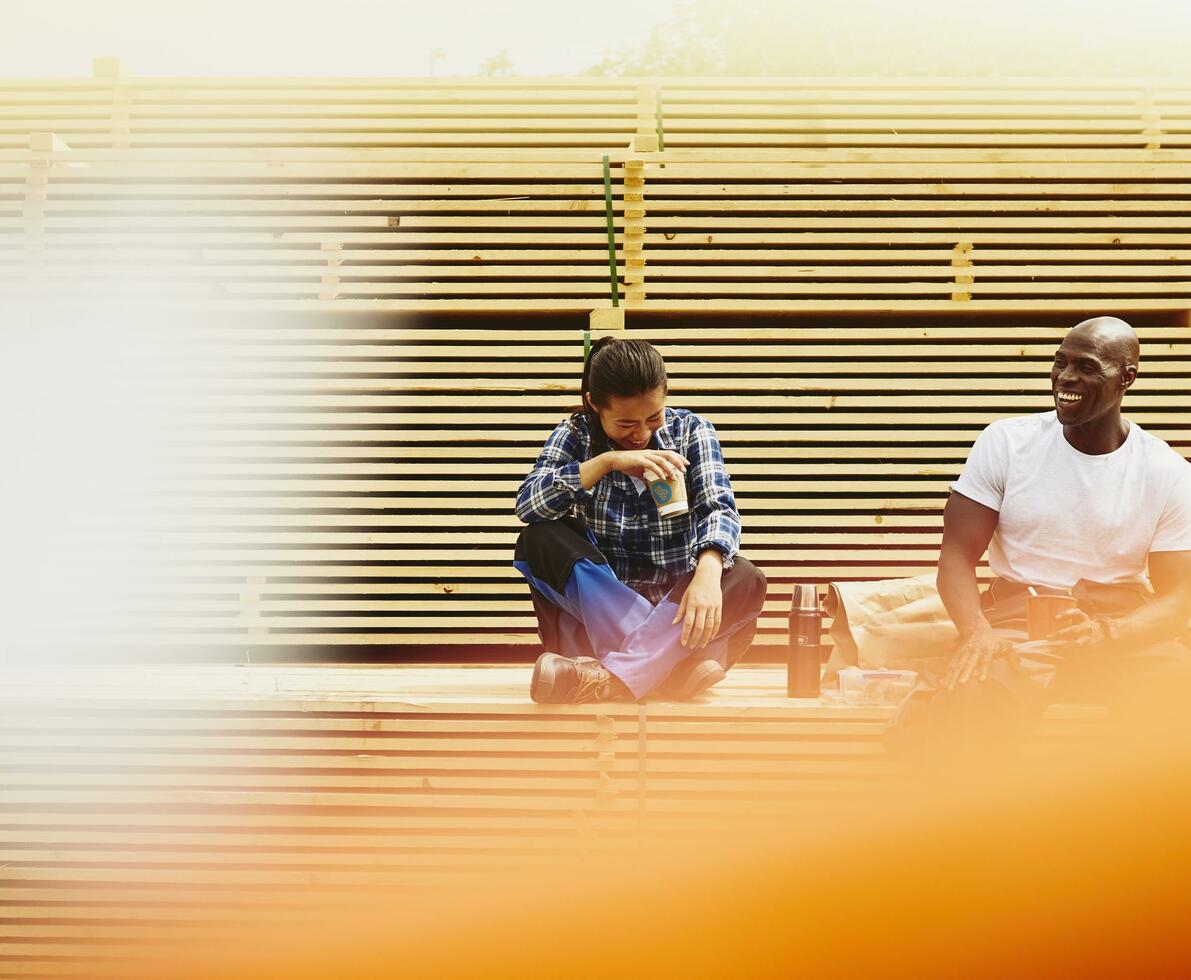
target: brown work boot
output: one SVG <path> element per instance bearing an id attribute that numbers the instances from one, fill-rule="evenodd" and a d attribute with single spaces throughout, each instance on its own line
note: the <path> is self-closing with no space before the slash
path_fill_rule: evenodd
<path id="1" fill-rule="evenodd" d="M 576 703 L 631 699 L 631 695 L 623 683 L 593 658 L 583 657 L 571 659 L 548 651 L 540 656 L 535 665 L 531 682 L 530 692 L 533 702 L 545 704 Z"/>
<path id="2" fill-rule="evenodd" d="M 693 654 L 679 663 L 654 693 L 658 697 L 668 700 L 690 700 L 704 693 L 725 678 L 726 672 L 719 662 L 713 659 L 699 659 Z"/>

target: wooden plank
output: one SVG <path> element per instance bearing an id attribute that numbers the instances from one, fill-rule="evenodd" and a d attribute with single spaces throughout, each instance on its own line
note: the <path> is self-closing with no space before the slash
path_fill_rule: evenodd
<path id="1" fill-rule="evenodd" d="M 263 131 L 274 129 L 295 130 L 296 121 L 303 131 L 355 127 L 369 130 L 402 129 L 417 123 L 436 129 L 475 130 L 498 119 L 500 127 L 512 130 L 527 127 L 574 129 L 577 122 L 608 125 L 633 123 L 633 109 L 625 103 L 588 101 L 563 106 L 539 99 L 478 103 L 380 101 L 320 100 L 316 102 L 288 102 L 278 97 L 226 103 L 222 101 L 176 102 L 164 99 L 132 100 L 129 117 L 147 130 L 182 130 L 216 132 L 225 129 Z M 926 100 L 876 104 L 842 102 L 778 104 L 735 99 L 717 103 L 680 99 L 666 105 L 666 133 L 696 130 L 728 132 L 755 128 L 779 132 L 796 131 L 809 124 L 821 131 L 871 129 L 913 132 L 917 128 L 950 132 L 1060 131 L 1137 133 L 1142 116 L 1136 103 L 964 103 L 940 104 Z M 0 119 L 44 131 L 55 122 L 71 125 L 86 120 L 107 121 L 101 103 L 80 100 L 49 105 L 41 103 L 16 104 L 0 89 Z M 1161 117 L 1165 125 L 1180 117 L 1165 110 Z"/>
<path id="2" fill-rule="evenodd" d="M 802 343 L 822 345 L 824 351 L 839 353 L 841 345 L 851 344 L 857 353 L 870 345 L 893 344 L 895 354 L 904 351 L 903 341 L 933 352 L 966 353 L 967 345 L 998 347 L 1024 345 L 1051 345 L 1037 349 L 1043 354 L 1051 353 L 1070 327 L 1014 321 L 1014 311 L 1002 311 L 999 319 L 946 326 L 930 320 L 908 327 L 896 319 L 870 318 L 861 323 L 834 323 L 827 317 L 782 326 L 770 321 L 745 326 L 717 325 L 710 331 L 691 324 L 676 328 L 661 323 L 642 328 L 653 344 L 674 344 L 671 355 L 682 353 L 688 343 L 693 353 L 723 351 L 736 356 L 754 353 L 757 345 L 787 344 L 790 355 L 796 355 Z M 568 345 L 574 351 L 582 341 L 578 328 L 533 330 L 525 327 L 512 331 L 502 326 L 462 329 L 449 320 L 435 328 L 416 320 L 417 326 L 362 326 L 348 322 L 342 328 L 283 322 L 268 327 L 251 318 L 242 323 L 201 322 L 201 327 L 187 330 L 182 324 L 170 336 L 173 342 L 238 341 L 246 344 L 275 342 L 279 339 L 354 344 L 414 345 L 419 349 L 434 350 L 433 345 L 457 344 L 471 348 L 523 341 L 526 346 L 512 349 L 533 350 L 548 344 Z M 1177 321 L 1161 326 L 1142 325 L 1136 328 L 1144 353 L 1185 348 L 1188 326 Z"/>
<path id="3" fill-rule="evenodd" d="M 721 314 L 750 312 L 783 315 L 798 313 L 995 313 L 1010 307 L 1017 313 L 1087 313 L 1089 298 L 1064 298 L 987 300 L 973 299 L 958 307 L 950 298 L 927 300 L 885 298 L 805 299 L 778 297 L 770 299 L 729 298 L 644 300 L 635 308 L 640 312 Z M 490 298 L 476 299 L 412 299 L 266 300 L 245 298 L 233 300 L 187 299 L 137 302 L 140 311 L 180 314 L 195 312 L 271 313 L 275 314 L 328 312 L 358 314 L 438 313 L 443 314 L 489 314 L 499 312 L 585 313 L 591 310 L 591 300 L 583 298 L 565 299 L 548 297 L 538 300 Z M 1136 313 L 1146 311 L 1182 315 L 1186 310 L 1186 299 L 1179 297 L 1130 299 L 1096 298 L 1095 307 L 1099 313 Z M 74 297 L 57 297 L 56 305 L 59 310 L 93 308 L 96 299 L 80 294 Z"/>
<path id="4" fill-rule="evenodd" d="M 31 745 L 51 726 L 55 736 L 78 735 L 78 748 L 93 748 L 92 737 L 143 739 L 151 749 L 153 737 L 187 734 L 240 738 L 262 736 L 307 739 L 339 749 L 341 740 L 366 735 L 377 745 L 401 749 L 409 738 L 426 739 L 436 735 L 447 736 L 446 746 L 465 734 L 503 739 L 515 736 L 574 736 L 575 745 L 604 734 L 636 738 L 636 724 L 623 719 L 617 727 L 610 727 L 609 716 L 546 718 L 538 716 L 476 720 L 456 717 L 393 717 L 377 712 L 361 718 L 323 717 L 307 713 L 301 716 L 225 715 L 129 712 L 109 713 L 73 705 L 68 712 L 47 712 L 41 705 L 35 712 L 8 705 L 0 737 L 28 740 Z M 832 718 L 822 721 L 794 717 L 778 720 L 730 719 L 730 725 L 702 720 L 654 719 L 650 724 L 650 736 L 664 740 L 666 736 L 766 735 L 831 736 L 874 735 L 883 725 L 883 721 Z M 19 772 L 10 772 L 8 778 L 23 783 Z"/>
<path id="5" fill-rule="evenodd" d="M 119 202 L 176 202 L 192 197 L 239 206 L 259 202 L 305 206 L 309 202 L 331 205 L 352 202 L 409 202 L 417 200 L 568 199 L 602 197 L 604 187 L 596 174 L 585 182 L 546 181 L 531 183 L 513 179 L 489 183 L 413 182 L 369 183 L 321 181 L 304 183 L 233 180 L 210 183 L 201 179 L 143 182 L 114 180 L 88 182 L 86 173 L 77 173 L 53 188 L 51 199 L 54 203 L 107 209 Z M 656 192 L 659 200 L 681 200 L 697 196 L 726 205 L 737 199 L 876 200 L 911 198 L 940 201 L 949 199 L 982 198 L 1009 206 L 1021 199 L 1040 201 L 1102 199 L 1108 202 L 1141 202 L 1153 198 L 1176 200 L 1187 192 L 1187 183 L 1176 179 L 1142 182 L 1068 182 L 1041 184 L 1025 180 L 1013 183 L 923 181 L 909 182 L 879 182 L 851 185 L 845 182 L 809 183 L 674 182 L 660 171 L 650 179 L 651 194 Z M 622 200 L 626 188 L 619 174 L 613 174 L 612 186 L 614 206 Z"/>
<path id="6" fill-rule="evenodd" d="M 423 393 L 512 391 L 525 395 L 573 391 L 576 386 L 573 363 L 556 375 L 530 375 L 528 366 L 491 377 L 481 364 L 441 371 L 446 377 L 425 377 L 431 367 L 437 375 L 440 366 L 410 361 L 382 373 L 383 362 L 362 362 L 365 377 L 353 378 L 344 363 L 331 360 L 317 361 L 292 376 L 275 370 L 263 375 L 261 364 L 239 359 L 240 371 L 225 371 L 215 364 L 202 372 L 188 360 L 185 368 L 171 372 L 171 380 L 178 390 L 200 400 L 208 391 L 221 394 L 274 392 L 279 395 L 316 388 L 324 394 L 374 392 L 380 397 L 409 392 Z M 969 403 L 1006 396 L 1032 397 L 1040 409 L 1050 401 L 1049 358 L 1033 365 L 1015 364 L 1017 373 L 1009 377 L 971 377 L 972 363 L 948 362 L 954 374 L 912 374 L 917 364 L 871 365 L 873 377 L 820 376 L 816 365 L 803 362 L 791 366 L 806 372 L 793 375 L 782 372 L 780 364 L 771 364 L 735 363 L 730 387 L 754 397 L 771 390 L 797 395 L 817 394 L 878 396 L 873 391 L 887 385 L 887 378 L 914 377 L 914 387 L 926 396 L 941 398 L 963 392 Z M 704 398 L 709 378 L 696 376 L 700 371 L 711 378 L 718 388 L 723 386 L 724 362 L 675 365 L 668 378 L 670 395 L 676 398 Z M 1186 361 L 1173 362 L 1169 373 L 1140 374 L 1129 395 L 1130 407 L 1153 395 L 1168 395 L 1188 366 Z M 851 372 L 863 372 L 865 364 L 853 362 L 845 368 Z M 520 415 L 515 408 L 501 418 L 514 423 Z M 518 451 L 519 462 L 537 454 Z"/>
<path id="7" fill-rule="evenodd" d="M 858 181 L 904 181 L 909 180 L 1138 182 L 1144 180 L 1185 181 L 1191 176 L 1191 151 L 1098 150 L 1081 148 L 1077 161 L 1071 161 L 1071 149 L 1022 151 L 953 151 L 935 154 L 883 148 L 880 161 L 872 161 L 869 151 L 799 149 L 797 161 L 781 160 L 793 151 L 752 151 L 748 156 L 772 158 L 755 162 L 710 159 L 708 152 L 692 151 L 697 160 L 682 161 L 672 151 L 658 157 L 672 180 L 696 179 L 789 182 L 823 180 L 825 166 L 838 168 L 833 176 Z M 254 159 L 237 162 L 213 153 L 187 151 L 185 160 L 151 160 L 150 151 L 139 151 L 135 159 L 104 161 L 95 150 L 78 156 L 76 162 L 89 164 L 88 180 L 108 175 L 134 181 L 188 178 L 258 180 L 264 178 L 302 182 L 322 180 L 384 181 L 550 179 L 571 182 L 592 179 L 591 149 L 575 162 L 563 161 L 542 165 L 542 148 L 525 151 L 505 147 L 492 151 L 492 161 L 476 159 L 482 150 L 463 151 L 462 159 L 451 160 L 449 151 L 438 151 L 424 162 L 407 159 L 369 160 L 367 151 L 341 151 L 346 159 L 292 160 L 294 156 L 310 157 L 318 151 L 288 152 L 280 159 L 268 162 L 266 149 L 251 150 Z M 22 151 L 0 152 L 0 177 L 16 174 L 27 161 Z"/>
<path id="8" fill-rule="evenodd" d="M 215 783 L 233 790 L 259 777 L 260 787 L 402 785 L 402 780 L 429 779 L 433 786 L 450 788 L 488 781 L 520 779 L 522 787 L 562 788 L 581 785 L 603 774 L 621 782 L 636 780 L 639 769 L 636 755 L 623 753 L 607 758 L 592 756 L 585 767 L 531 755 L 509 758 L 353 754 L 332 756 L 325 753 L 205 752 L 171 765 L 123 752 L 89 752 L 40 750 L 35 755 L 4 751 L 5 778 L 30 786 L 65 777 L 76 783 L 90 779 L 168 785 Z M 662 779 L 693 780 L 709 785 L 726 784 L 737 779 L 789 779 L 839 773 L 840 760 L 800 756 L 773 756 L 761 758 L 700 756 L 688 754 L 650 758 L 650 774 Z M 122 836 L 109 830 L 86 831 L 76 827 L 33 830 L 22 825 L 19 829 L 0 827 L 0 840 L 78 844 L 88 840 L 121 841 L 130 844 L 158 842 L 139 830 Z M 222 842 L 230 845 L 253 843 L 309 845 L 328 842 L 327 835 L 242 835 L 225 826 L 203 831 L 217 837 L 182 835 L 189 843 Z M 848 758 L 848 773 L 885 772 L 886 761 Z M 457 847 L 469 839 L 442 832 Z M 342 842 L 363 846 L 372 836 Z M 520 834 L 531 838 L 537 831 L 526 827 Z M 510 840 L 520 838 L 515 830 L 509 829 Z M 162 844 L 178 836 L 170 832 Z M 636 734 L 622 736 L 635 743 Z M 825 708 L 825 723 L 833 718 Z"/>
<path id="9" fill-rule="evenodd" d="M 444 297 L 460 296 L 477 311 L 490 309 L 488 295 L 502 302 L 546 309 L 584 309 L 600 302 L 603 290 L 598 282 L 448 283 L 412 282 L 340 283 L 331 296 L 320 298 L 317 283 L 196 283 L 188 289 L 170 282 L 99 280 L 76 290 L 81 300 L 92 302 L 113 297 L 157 298 L 202 304 L 210 298 L 219 303 L 285 302 L 314 304 L 389 303 L 411 308 L 416 304 L 451 302 Z M 672 303 L 701 304 L 710 310 L 741 302 L 756 303 L 758 293 L 775 305 L 788 297 L 806 303 L 818 303 L 817 297 L 856 308 L 876 302 L 896 303 L 933 301 L 937 304 L 952 300 L 953 282 L 780 283 L 683 283 L 679 286 L 653 285 L 649 300 L 651 309 L 663 309 Z M 988 298 L 1003 295 L 1011 302 L 1049 302 L 1050 296 L 1069 302 L 1100 303 L 1103 295 L 1118 309 L 1141 309 L 1146 302 L 1173 310 L 1191 301 L 1191 281 L 1114 283 L 1038 283 L 1023 281 L 1007 283 L 978 282 L 969 290 L 993 303 L 1006 302 Z M 54 288 L 65 290 L 65 284 L 51 277 Z M 1135 300 L 1127 297 L 1135 294 L 1145 298 Z"/>
<path id="10" fill-rule="evenodd" d="M 528 701 L 526 693 L 530 671 L 529 666 L 403 664 L 399 666 L 372 664 L 274 664 L 270 665 L 182 664 L 98 665 L 83 663 L 13 667 L 0 674 L 3 703 L 13 708 L 22 703 L 57 705 L 56 711 L 73 711 L 82 701 L 96 701 L 92 707 L 118 712 L 128 710 L 210 710 L 213 700 L 224 710 L 350 711 L 377 712 L 392 706 L 395 695 L 401 712 L 427 711 L 426 704 L 441 702 L 451 712 L 498 711 L 505 705 L 541 718 L 559 718 L 577 715 L 587 718 L 618 717 L 638 722 L 637 706 L 625 703 L 537 706 Z M 787 719 L 819 720 L 825 717 L 859 720 L 887 718 L 891 712 L 880 707 L 794 701 L 781 697 L 755 704 L 740 694 L 762 688 L 784 692 L 784 673 L 782 668 L 743 666 L 731 672 L 708 703 L 650 707 L 650 717 L 672 716 L 695 718 L 726 711 L 734 717 L 770 712 Z M 720 693 L 733 695 L 717 705 Z M 346 704 L 341 697 L 345 692 L 351 696 Z"/>
<path id="11" fill-rule="evenodd" d="M 294 289 L 303 277 L 316 285 L 324 269 L 304 254 L 291 264 L 267 265 L 256 263 L 186 266 L 175 263 L 120 265 L 113 256 L 103 265 L 47 260 L 46 277 L 63 283 L 100 281 L 125 274 L 136 284 L 152 284 L 164 280 L 181 287 L 212 280 L 227 284 L 279 280 L 288 281 Z M 796 265 L 779 263 L 774 255 L 766 266 L 725 263 L 713 266 L 692 266 L 653 260 L 649 264 L 650 281 L 683 283 L 699 278 L 726 285 L 743 278 L 751 289 L 761 277 L 789 284 L 818 280 L 861 280 L 884 285 L 883 280 L 954 280 L 955 268 L 948 264 L 928 265 Z M 591 265 L 425 265 L 413 263 L 356 264 L 346 261 L 337 267 L 342 290 L 346 292 L 398 279 L 426 282 L 459 279 L 475 284 L 475 291 L 483 291 L 495 280 L 548 280 L 550 287 L 562 292 L 566 287 L 553 279 L 585 279 L 597 281 L 602 271 L 606 286 L 607 270 Z M 982 263 L 972 268 L 980 283 L 1003 280 L 1049 281 L 1048 287 L 1062 286 L 1064 292 L 1086 291 L 1087 285 L 1070 280 L 1110 278 L 1115 282 L 1103 284 L 1122 292 L 1185 286 L 1191 275 L 1191 263 L 1152 265 L 1101 260 L 1097 263 L 1015 265 Z M 884 261 L 883 254 L 874 250 L 867 259 Z M 272 282 L 270 288 L 281 291 L 283 283 Z M 1169 282 L 1179 276 L 1183 282 Z"/>
<path id="12" fill-rule="evenodd" d="M 258 215 L 279 221 L 333 214 L 336 218 L 361 220 L 376 213 L 399 216 L 407 227 L 414 216 L 448 216 L 461 212 L 477 217 L 532 215 L 570 217 L 587 212 L 604 213 L 605 203 L 594 186 L 582 197 L 547 197 L 528 194 L 516 185 L 510 185 L 503 196 L 492 199 L 443 197 L 410 199 L 405 195 L 351 200 L 222 198 L 207 194 L 197 200 L 156 196 L 149 200 L 113 195 L 110 188 L 104 198 L 76 200 L 51 193 L 46 202 L 47 216 L 82 227 L 107 219 L 190 218 L 194 216 L 218 216 L 231 228 L 237 216 Z M 854 212 L 891 217 L 924 213 L 987 212 L 1000 217 L 1046 214 L 1057 225 L 1084 214 L 1117 217 L 1183 213 L 1186 207 L 1186 198 L 1099 199 L 1033 198 L 982 198 L 969 194 L 950 199 L 913 193 L 892 200 L 873 193 L 860 198 L 765 199 L 748 185 L 738 185 L 732 198 L 709 197 L 704 191 L 691 198 L 672 198 L 663 190 L 650 190 L 649 217 L 660 220 L 692 213 L 714 212 L 718 217 L 755 215 L 758 219 L 800 214 L 846 216 Z M 613 212 L 621 215 L 627 206 L 619 197 L 613 199 Z M 180 228 L 193 224 L 179 221 Z"/>
<path id="13" fill-rule="evenodd" d="M 644 237 L 645 247 L 658 249 L 705 246 L 779 246 L 898 245 L 921 246 L 933 244 L 951 249 L 955 243 L 957 230 L 976 247 L 1007 245 L 1019 250 L 1031 244 L 1065 248 L 1092 245 L 1126 249 L 1141 247 L 1177 248 L 1191 244 L 1191 236 L 1174 232 L 1158 235 L 1124 229 L 1093 231 L 1053 228 L 1049 230 L 989 231 L 957 223 L 955 231 L 936 231 L 925 225 L 917 231 L 891 230 L 884 226 L 870 231 L 792 231 L 718 230 L 708 233 L 673 231 L 648 231 Z M 98 230 L 87 234 L 57 230 L 47 239 L 47 248 L 107 246 L 126 248 L 164 247 L 173 248 L 276 247 L 280 244 L 311 246 L 312 256 L 326 238 L 326 232 L 312 233 L 291 230 L 192 231 L 182 239 L 172 229 L 128 231 Z M 491 245 L 524 247 L 535 245 L 599 247 L 607 242 L 593 227 L 583 231 L 542 231 L 531 227 L 514 236 L 476 231 L 429 231 L 397 226 L 380 235 L 369 232 L 335 231 L 335 239 L 345 245 L 401 248 L 441 245 L 472 247 Z M 17 233 L 1 232 L 0 243 L 18 244 Z"/>

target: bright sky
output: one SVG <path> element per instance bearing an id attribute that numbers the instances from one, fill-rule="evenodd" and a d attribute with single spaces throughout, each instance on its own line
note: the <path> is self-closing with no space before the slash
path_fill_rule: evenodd
<path id="1" fill-rule="evenodd" d="M 0 75 L 11 77 L 90 75 L 93 56 L 117 56 L 127 74 L 150 75 L 400 76 L 429 74 L 429 52 L 438 47 L 446 56 L 435 65 L 438 74 L 476 74 L 484 61 L 506 50 L 518 74 L 576 74 L 599 61 L 607 49 L 644 38 L 651 27 L 671 14 L 674 0 L 606 0 L 581 4 L 568 0 L 206 0 L 6 0 L 0 20 Z"/>
<path id="2" fill-rule="evenodd" d="M 671 19 L 683 0 L 359 0 L 0 0 L 0 77 L 88 76 L 94 56 L 119 56 L 125 74 L 149 76 L 423 76 L 431 73 L 431 51 L 444 52 L 433 68 L 437 75 L 478 75 L 485 61 L 507 51 L 515 75 L 578 75 L 611 51 L 637 47 L 655 26 Z M 930 73 L 934 70 L 976 74 L 1188 74 L 1186 52 L 1191 49 L 1191 2 L 1187 0 L 720 0 L 725 17 L 721 38 L 742 54 L 739 61 L 767 74 L 766 58 L 781 51 L 787 64 L 812 64 L 821 72 L 839 64 L 846 74 L 871 65 L 871 73 Z"/>

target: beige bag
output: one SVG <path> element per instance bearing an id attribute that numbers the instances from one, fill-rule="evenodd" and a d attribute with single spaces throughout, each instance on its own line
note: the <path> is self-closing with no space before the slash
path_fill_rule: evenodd
<path id="1" fill-rule="evenodd" d="M 827 678 L 834 678 L 840 669 L 849 666 L 876 668 L 939 669 L 939 663 L 931 663 L 951 652 L 958 636 L 935 586 L 935 575 L 933 571 L 916 577 L 870 582 L 831 583 L 826 598 L 826 613 L 832 617 L 830 633 L 835 647 L 826 668 Z"/>

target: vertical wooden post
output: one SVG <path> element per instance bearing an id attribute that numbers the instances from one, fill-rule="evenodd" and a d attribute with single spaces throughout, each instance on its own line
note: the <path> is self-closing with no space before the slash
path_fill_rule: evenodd
<path id="1" fill-rule="evenodd" d="M 93 77 L 97 79 L 111 79 L 120 77 L 120 62 L 118 58 L 108 57 L 98 57 L 93 59 L 92 65 L 93 69 Z"/>
<path id="2" fill-rule="evenodd" d="M 259 574 L 250 574 L 246 582 L 241 598 L 242 617 L 247 627 L 248 636 L 250 640 L 260 640 L 267 634 L 262 613 L 262 599 L 266 576 Z"/>
<path id="3" fill-rule="evenodd" d="M 648 814 L 648 716 L 646 702 L 638 702 L 637 727 L 637 784 L 638 806 L 638 841 L 644 840 L 647 827 L 646 822 Z"/>
<path id="4" fill-rule="evenodd" d="M 93 63 L 93 77 L 97 80 L 107 81 L 111 89 L 111 129 L 110 144 L 113 149 L 127 149 L 131 146 L 130 129 L 130 109 L 131 97 L 127 82 L 122 78 L 119 58 L 94 58 Z"/>
<path id="5" fill-rule="evenodd" d="M 325 241 L 320 245 L 326 267 L 322 273 L 319 300 L 330 301 L 338 299 L 340 282 L 339 277 L 339 271 L 342 261 L 342 243 Z"/>
<path id="6" fill-rule="evenodd" d="M 644 159 L 632 158 L 625 161 L 623 168 L 624 194 L 624 226 L 623 239 L 625 298 L 626 304 L 640 303 L 646 297 L 644 240 L 646 225 Z"/>
<path id="7" fill-rule="evenodd" d="M 644 248 L 645 218 L 644 196 L 645 188 L 644 160 L 634 155 L 625 161 L 623 169 L 624 191 L 624 236 L 623 240 L 625 297 L 627 305 L 645 300 Z M 651 85 L 642 85 L 637 90 L 637 126 L 632 148 L 635 154 L 657 153 L 659 146 L 657 128 L 657 89 Z"/>
<path id="8" fill-rule="evenodd" d="M 646 299 L 646 261 L 644 246 L 646 209 L 645 204 L 645 169 L 646 155 L 659 153 L 658 108 L 658 93 L 656 87 L 644 85 L 637 88 L 637 113 L 634 137 L 629 146 L 629 155 L 622 165 L 623 197 L 623 229 L 621 250 L 623 258 L 624 307 L 594 309 L 591 314 L 589 326 L 591 331 L 624 329 L 625 323 L 624 306 L 639 304 Z"/>
<path id="9" fill-rule="evenodd" d="M 30 133 L 30 150 L 29 168 L 26 178 L 24 210 L 26 288 L 29 294 L 40 293 L 44 286 L 45 215 L 50 169 L 56 140 L 53 133 Z"/>
<path id="10" fill-rule="evenodd" d="M 951 300 L 956 301 L 969 301 L 972 297 L 971 287 L 974 282 L 972 254 L 972 242 L 960 242 L 955 245 L 953 251 L 951 259 L 951 266 L 957 270 L 954 276 L 955 287 L 951 294 Z"/>
<path id="11" fill-rule="evenodd" d="M 653 86 L 640 86 L 637 91 L 637 108 L 636 129 L 631 149 L 638 153 L 653 153 L 658 151 L 657 116 L 657 92 Z"/>
<path id="12" fill-rule="evenodd" d="M 614 717 L 602 713 L 595 716 L 597 766 L 595 792 L 595 802 L 598 809 L 606 809 L 611 806 L 618 794 L 614 779 L 617 744 L 617 723 Z"/>
<path id="13" fill-rule="evenodd" d="M 1161 149 L 1163 133 L 1161 119 L 1154 102 L 1154 90 L 1146 90 L 1138 100 L 1138 107 L 1141 123 L 1141 132 L 1145 141 L 1144 148 L 1149 151 L 1155 151 Z"/>
<path id="14" fill-rule="evenodd" d="M 625 327 L 625 311 L 624 306 L 618 307 L 603 307 L 592 310 L 589 316 L 589 330 L 591 335 L 590 340 L 593 342 L 598 339 L 597 332 L 602 331 L 622 331 Z"/>

